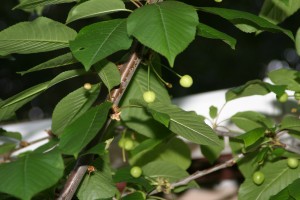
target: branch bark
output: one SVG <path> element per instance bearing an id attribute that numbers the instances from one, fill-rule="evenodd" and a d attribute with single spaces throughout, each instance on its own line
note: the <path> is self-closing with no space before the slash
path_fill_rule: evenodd
<path id="1" fill-rule="evenodd" d="M 170 187 L 173 188 L 185 185 L 194 180 L 201 177 L 224 168 L 230 167 L 236 164 L 236 162 L 237 162 L 244 157 L 244 154 L 238 154 L 236 157 L 229 160 L 223 163 L 207 169 L 206 170 L 198 171 L 191 175 L 176 182 L 173 183 L 172 182 Z M 159 193 L 157 190 L 153 190 L 149 195 L 153 195 Z"/>
<path id="2" fill-rule="evenodd" d="M 64 187 L 60 194 L 60 196 L 56 199 L 61 200 L 71 200 L 79 185 L 87 171 L 88 166 L 93 159 L 93 155 L 87 155 L 80 157 L 77 161 L 76 165 L 72 171 L 69 175 Z M 106 100 L 111 101 L 114 105 L 118 105 L 128 85 L 138 66 L 141 61 L 141 59 L 138 54 L 138 46 L 136 46 L 134 51 L 131 55 L 127 63 L 123 64 L 120 68 L 121 78 L 121 83 L 118 88 L 113 90 Z M 89 146 L 93 146 L 99 142 L 103 136 L 111 122 L 111 118 L 108 118 L 104 127 L 101 131 L 93 140 Z"/>

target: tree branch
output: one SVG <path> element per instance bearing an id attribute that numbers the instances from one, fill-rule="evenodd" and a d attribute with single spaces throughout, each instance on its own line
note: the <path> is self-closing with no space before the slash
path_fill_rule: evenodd
<path id="1" fill-rule="evenodd" d="M 172 189 L 176 187 L 185 185 L 194 180 L 201 177 L 224 168 L 230 167 L 234 165 L 241 159 L 244 157 L 244 154 L 238 154 L 236 157 L 229 160 L 221 164 L 219 164 L 213 167 L 201 171 L 197 171 L 189 176 L 171 184 L 171 186 L 170 186 Z M 153 195 L 159 193 L 157 190 L 153 190 L 149 195 Z"/>
<path id="2" fill-rule="evenodd" d="M 79 157 L 77 161 L 76 165 L 68 177 L 63 190 L 61 192 L 57 200 L 71 200 L 86 172 L 89 165 L 93 159 L 93 155 L 87 155 Z M 128 62 L 120 67 L 121 78 L 121 82 L 120 86 L 116 89 L 115 88 L 107 98 L 107 100 L 112 102 L 116 107 L 119 103 L 137 67 L 141 61 L 141 59 L 138 54 L 138 47 L 135 47 L 135 51 L 131 55 Z M 107 129 L 111 122 L 111 118 L 108 118 L 104 127 L 101 131 L 93 140 L 89 146 L 93 146 L 99 142 L 102 138 Z"/>

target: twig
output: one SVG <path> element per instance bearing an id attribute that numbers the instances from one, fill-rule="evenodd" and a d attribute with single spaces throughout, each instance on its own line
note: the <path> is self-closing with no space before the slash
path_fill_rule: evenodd
<path id="1" fill-rule="evenodd" d="M 93 159 L 93 155 L 86 155 L 79 158 L 74 169 L 70 174 L 63 189 L 60 194 L 57 200 L 71 200 L 80 183 L 86 173 L 88 165 Z M 120 69 L 121 77 L 121 83 L 119 88 L 113 90 L 107 98 L 107 100 L 111 101 L 114 105 L 118 105 L 137 67 L 141 61 L 136 50 L 130 57 L 128 62 L 122 65 Z M 91 146 L 97 144 L 102 138 L 107 129 L 111 122 L 110 117 L 106 122 L 106 123 L 100 134 L 94 139 Z"/>
<path id="2" fill-rule="evenodd" d="M 282 147 L 286 150 L 300 155 L 300 149 L 293 146 L 291 146 L 287 144 L 280 142 L 282 143 L 280 143 Z"/>
<path id="3" fill-rule="evenodd" d="M 224 168 L 230 167 L 236 164 L 236 162 L 237 162 L 244 157 L 244 154 L 238 154 L 236 157 L 229 160 L 221 164 L 219 164 L 215 166 L 205 170 L 195 172 L 195 173 L 185 178 L 171 184 L 171 188 L 175 188 L 176 187 L 185 185 L 194 180 L 198 178 L 206 175 Z M 159 193 L 157 190 L 153 190 L 149 195 L 153 195 Z"/>

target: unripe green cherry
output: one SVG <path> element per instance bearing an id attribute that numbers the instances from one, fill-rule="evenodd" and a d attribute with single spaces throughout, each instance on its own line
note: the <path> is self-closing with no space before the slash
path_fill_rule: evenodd
<path id="1" fill-rule="evenodd" d="M 292 168 L 293 169 L 297 168 L 299 165 L 299 160 L 297 158 L 293 158 L 291 157 L 287 159 L 287 163 L 288 167 Z"/>
<path id="2" fill-rule="evenodd" d="M 134 142 L 130 139 L 128 137 L 124 143 L 124 149 L 128 151 L 132 150 L 134 146 Z"/>
<path id="3" fill-rule="evenodd" d="M 289 94 L 285 93 L 280 96 L 276 96 L 277 100 L 282 103 L 286 102 L 288 99 L 288 95 Z"/>
<path id="4" fill-rule="evenodd" d="M 300 100 L 300 92 L 295 92 L 294 94 L 294 98 L 297 100 Z"/>
<path id="5" fill-rule="evenodd" d="M 264 174 L 260 171 L 256 171 L 253 175 L 252 178 L 253 182 L 257 185 L 260 185 L 264 182 L 265 178 Z"/>
<path id="6" fill-rule="evenodd" d="M 154 101 L 156 97 L 155 93 L 152 91 L 147 91 L 143 93 L 143 98 L 145 102 L 150 103 L 154 102 Z"/>
<path id="7" fill-rule="evenodd" d="M 118 145 L 120 148 L 124 148 L 125 147 L 125 143 L 127 139 L 126 138 L 122 138 L 118 141 Z"/>
<path id="8" fill-rule="evenodd" d="M 132 177 L 137 178 L 141 176 L 142 174 L 142 169 L 140 167 L 136 166 L 135 166 L 131 168 L 130 172 L 131 176 L 134 176 Z"/>
<path id="9" fill-rule="evenodd" d="M 191 76 L 189 75 L 185 75 L 181 77 L 180 80 L 180 85 L 183 87 L 188 88 L 192 86 L 193 82 L 193 80 Z"/>

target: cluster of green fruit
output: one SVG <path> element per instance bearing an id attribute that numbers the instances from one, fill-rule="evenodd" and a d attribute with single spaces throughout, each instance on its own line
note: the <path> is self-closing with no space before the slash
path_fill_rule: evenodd
<path id="1" fill-rule="evenodd" d="M 261 171 L 258 171 L 254 172 L 254 173 L 252 177 L 253 182 L 257 185 L 261 185 L 264 181 L 265 179 L 265 175 Z M 298 167 L 299 165 L 299 160 L 296 158 L 288 158 L 287 160 L 287 164 L 289 168 L 294 169 Z"/>
<path id="2" fill-rule="evenodd" d="M 134 141 L 132 139 L 124 137 L 123 137 L 119 140 L 118 145 L 119 147 L 128 151 L 132 150 L 134 147 Z"/>
<path id="3" fill-rule="evenodd" d="M 185 75 L 180 77 L 180 81 L 179 82 L 182 87 L 187 88 L 191 87 L 193 83 L 193 80 L 191 76 L 189 75 Z M 150 103 L 154 102 L 156 97 L 156 96 L 155 92 L 154 92 L 150 90 L 143 93 L 143 98 L 145 102 Z"/>

